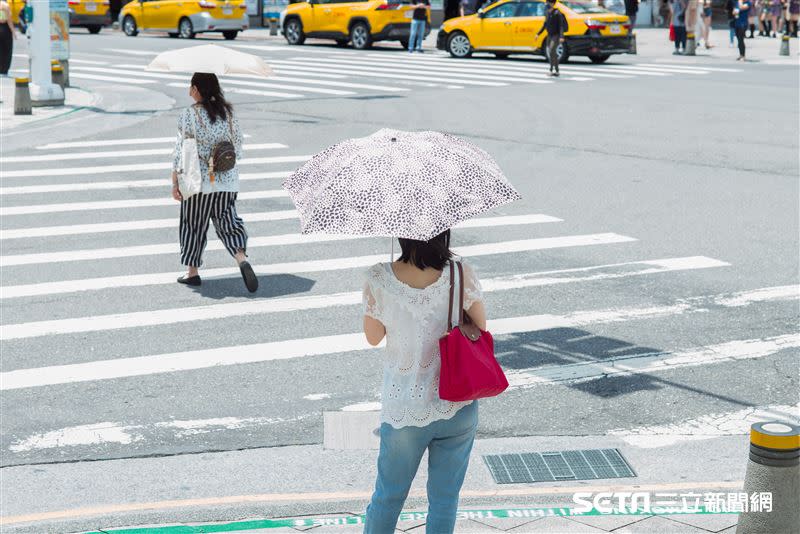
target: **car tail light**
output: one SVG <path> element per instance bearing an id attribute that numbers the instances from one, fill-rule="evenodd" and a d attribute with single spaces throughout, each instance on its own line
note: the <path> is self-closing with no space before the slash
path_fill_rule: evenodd
<path id="1" fill-rule="evenodd" d="M 631 24 L 627 23 L 628 24 L 623 24 L 623 28 L 627 29 L 625 30 L 630 30 L 631 28 Z"/>
<path id="2" fill-rule="evenodd" d="M 68 5 L 72 6 L 81 4 L 79 0 L 69 0 L 68 3 Z"/>
<path id="3" fill-rule="evenodd" d="M 215 2 L 207 0 L 200 0 L 198 3 L 199 7 L 207 9 L 212 9 L 217 7 L 217 5 Z"/>
<path id="4" fill-rule="evenodd" d="M 386 10 L 395 10 L 399 9 L 404 5 L 397 3 L 387 3 L 385 4 L 381 4 L 375 9 L 381 11 Z"/>
<path id="5" fill-rule="evenodd" d="M 602 23 L 602 22 L 591 19 L 586 19 L 585 23 L 589 30 L 601 30 L 606 28 L 606 24 Z"/>
<path id="6" fill-rule="evenodd" d="M 240 9 L 245 10 L 247 7 L 246 3 L 242 3 L 237 7 Z"/>

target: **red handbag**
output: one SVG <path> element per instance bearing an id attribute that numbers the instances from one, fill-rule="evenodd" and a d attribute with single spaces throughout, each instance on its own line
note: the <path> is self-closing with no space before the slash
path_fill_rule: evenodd
<path id="1" fill-rule="evenodd" d="M 480 330 L 471 320 L 463 308 L 464 291 L 463 268 L 460 262 L 456 262 L 459 272 L 459 299 L 458 303 L 459 317 L 457 328 L 453 328 L 452 318 L 454 295 L 454 265 L 450 261 L 450 291 L 448 321 L 448 333 L 439 340 L 441 364 L 439 387 L 439 398 L 454 402 L 466 401 L 495 396 L 503 392 L 508 386 L 508 382 L 494 355 L 493 338 L 489 332 Z"/>
<path id="2" fill-rule="evenodd" d="M 669 29 L 669 41 L 673 42 L 676 40 L 676 36 L 675 29 L 674 25 L 670 24 Z"/>

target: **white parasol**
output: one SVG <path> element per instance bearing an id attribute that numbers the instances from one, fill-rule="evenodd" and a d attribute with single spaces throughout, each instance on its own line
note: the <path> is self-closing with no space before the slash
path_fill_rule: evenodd
<path id="1" fill-rule="evenodd" d="M 266 77 L 272 74 L 271 68 L 259 57 L 218 45 L 208 44 L 167 51 L 156 56 L 146 68 L 147 71 L 192 73 L 198 72 L 215 74 L 219 76 L 228 74 L 253 75 Z"/>

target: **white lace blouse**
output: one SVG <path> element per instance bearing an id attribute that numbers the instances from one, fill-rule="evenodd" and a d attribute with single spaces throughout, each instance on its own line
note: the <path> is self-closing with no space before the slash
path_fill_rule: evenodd
<path id="1" fill-rule="evenodd" d="M 458 410 L 471 402 L 451 402 L 440 399 L 438 390 L 440 366 L 439 340 L 447 331 L 449 292 L 449 266 L 445 267 L 439 279 L 428 287 L 421 289 L 414 288 L 396 279 L 390 263 L 379 263 L 368 269 L 363 294 L 364 314 L 380 321 L 386 327 L 386 342 L 383 379 L 381 421 L 397 428 L 409 426 L 425 426 L 435 421 L 453 417 Z M 482 299 L 480 283 L 470 267 L 464 262 L 464 309 L 469 309 L 473 303 Z M 459 270 L 455 269 L 457 291 Z"/>

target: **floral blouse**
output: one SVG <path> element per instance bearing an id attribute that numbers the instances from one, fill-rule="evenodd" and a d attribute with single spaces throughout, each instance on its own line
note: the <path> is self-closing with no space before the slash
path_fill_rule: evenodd
<path id="1" fill-rule="evenodd" d="M 205 109 L 199 105 L 194 105 L 182 110 L 178 120 L 178 130 L 173 158 L 173 170 L 180 172 L 181 168 L 181 149 L 184 137 L 196 139 L 200 161 L 200 168 L 203 178 L 202 193 L 209 193 L 218 191 L 239 192 L 239 180 L 238 163 L 243 156 L 242 151 L 242 135 L 236 116 L 229 116 L 226 120 L 218 119 L 212 123 Z M 238 164 L 230 171 L 215 173 L 215 180 L 213 185 L 210 180 L 208 163 L 213 147 L 218 143 L 227 140 L 234 144 Z M 233 137 L 228 121 L 232 120 Z"/>
<path id="2" fill-rule="evenodd" d="M 397 428 L 409 426 L 425 426 L 435 421 L 452 418 L 460 408 L 473 402 L 452 402 L 440 399 L 438 390 L 440 367 L 439 339 L 446 334 L 449 298 L 449 266 L 445 268 L 437 281 L 423 289 L 412 288 L 395 277 L 390 263 L 379 263 L 368 269 L 363 294 L 364 314 L 381 322 L 386 327 L 386 342 L 383 379 L 381 421 Z M 469 309 L 474 302 L 482 300 L 480 283 L 470 267 L 462 262 L 464 269 L 464 310 Z"/>

